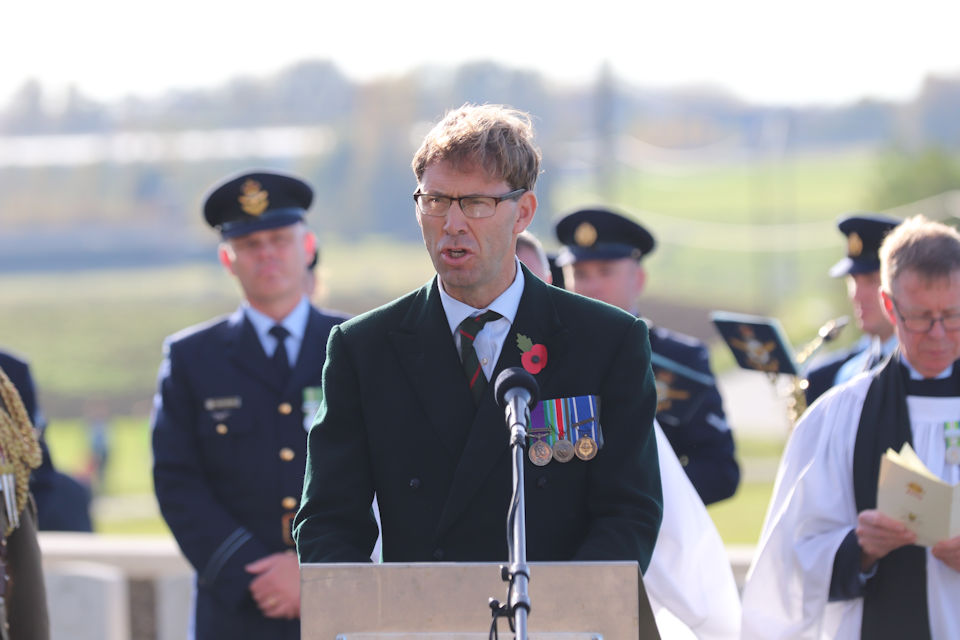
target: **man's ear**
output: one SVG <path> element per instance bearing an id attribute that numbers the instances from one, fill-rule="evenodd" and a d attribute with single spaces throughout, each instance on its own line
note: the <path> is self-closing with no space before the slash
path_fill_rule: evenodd
<path id="1" fill-rule="evenodd" d="M 306 259 L 305 266 L 311 262 L 313 258 L 314 252 L 317 246 L 317 239 L 315 234 L 311 231 L 307 231 L 304 235 L 304 248 Z"/>
<path id="2" fill-rule="evenodd" d="M 538 203 L 535 194 L 531 191 L 527 191 L 519 197 L 517 210 L 518 216 L 514 229 L 514 234 L 519 234 L 529 226 L 533 220 Z"/>
<path id="3" fill-rule="evenodd" d="M 234 274 L 233 267 L 232 268 L 233 257 L 231 248 L 225 243 L 221 243 L 218 248 L 218 257 L 220 262 L 229 273 Z"/>
<path id="4" fill-rule="evenodd" d="M 881 288 L 880 293 L 882 303 L 887 316 L 892 325 L 897 326 L 897 319 L 893 304 L 893 299 L 885 290 L 884 292 Z"/>
<path id="5" fill-rule="evenodd" d="M 637 277 L 636 288 L 636 295 L 639 296 L 642 292 L 645 287 L 647 276 L 645 268 L 640 264 L 638 262 L 637 266 L 636 279 Z"/>

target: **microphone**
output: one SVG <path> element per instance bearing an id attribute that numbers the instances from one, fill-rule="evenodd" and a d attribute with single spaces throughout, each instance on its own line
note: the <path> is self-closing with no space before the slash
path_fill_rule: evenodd
<path id="1" fill-rule="evenodd" d="M 494 390 L 497 404 L 505 409 L 505 417 L 509 428 L 519 425 L 526 428 L 529 411 L 537 402 L 539 394 L 538 384 L 532 375 L 520 367 L 512 367 L 504 370 L 497 377 Z"/>

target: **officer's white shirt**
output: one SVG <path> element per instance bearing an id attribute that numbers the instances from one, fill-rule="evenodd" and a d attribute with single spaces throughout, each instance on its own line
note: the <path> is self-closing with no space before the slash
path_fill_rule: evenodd
<path id="1" fill-rule="evenodd" d="M 306 296 L 303 296 L 295 308 L 279 323 L 251 306 L 247 301 L 243 301 L 243 309 L 246 316 L 252 325 L 267 357 L 271 359 L 279 341 L 273 336 L 269 332 L 272 327 L 278 324 L 282 325 L 289 333 L 285 341 L 288 357 L 291 368 L 295 366 L 304 337 L 307 323 L 309 318 L 310 304 Z"/>

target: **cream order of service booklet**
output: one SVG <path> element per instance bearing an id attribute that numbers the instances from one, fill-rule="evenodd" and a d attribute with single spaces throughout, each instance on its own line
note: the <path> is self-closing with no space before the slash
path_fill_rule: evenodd
<path id="1" fill-rule="evenodd" d="M 888 449 L 881 461 L 878 489 L 877 510 L 902 522 L 917 535 L 917 545 L 929 546 L 960 534 L 960 485 L 949 485 L 930 471 L 907 442 L 898 453 L 892 449 Z"/>

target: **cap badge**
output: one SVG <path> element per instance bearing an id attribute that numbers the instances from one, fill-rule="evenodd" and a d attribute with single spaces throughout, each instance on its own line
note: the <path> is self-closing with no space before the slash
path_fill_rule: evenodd
<path id="1" fill-rule="evenodd" d="M 852 258 L 859 257 L 863 250 L 863 242 L 859 235 L 855 232 L 852 232 L 848 238 L 848 256 Z"/>
<path id="2" fill-rule="evenodd" d="M 576 229 L 574 233 L 574 241 L 578 246 L 585 247 L 593 246 L 597 240 L 598 234 L 596 229 L 590 222 L 582 222 Z"/>
<path id="3" fill-rule="evenodd" d="M 268 192 L 263 189 L 258 181 L 251 179 L 247 179 L 241 187 L 242 193 L 238 199 L 242 210 L 246 213 L 253 216 L 259 216 L 269 207 Z"/>

